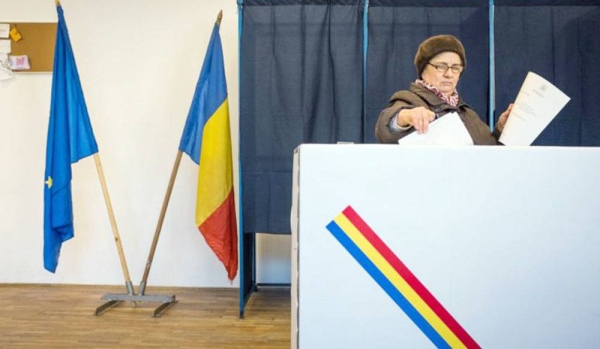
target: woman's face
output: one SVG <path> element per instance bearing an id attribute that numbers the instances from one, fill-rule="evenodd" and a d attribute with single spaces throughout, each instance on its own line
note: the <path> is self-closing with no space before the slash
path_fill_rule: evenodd
<path id="1" fill-rule="evenodd" d="M 454 52 L 447 51 L 439 54 L 432 58 L 425 67 L 421 75 L 423 80 L 439 89 L 443 95 L 448 96 L 452 94 L 455 90 L 460 77 L 461 73 L 456 73 L 449 67 L 445 72 L 438 71 L 435 66 L 444 65 L 448 67 L 454 66 L 456 70 L 462 70 L 458 66 L 462 67 L 462 62 L 459 55 Z"/>

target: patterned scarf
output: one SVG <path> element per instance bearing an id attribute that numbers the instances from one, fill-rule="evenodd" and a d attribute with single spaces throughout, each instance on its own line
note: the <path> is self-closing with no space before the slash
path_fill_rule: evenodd
<path id="1" fill-rule="evenodd" d="M 443 101 L 452 106 L 455 107 L 457 106 L 459 101 L 459 96 L 456 88 L 452 95 L 448 96 L 443 95 L 441 91 L 436 87 L 430 84 L 423 80 L 418 79 L 414 81 L 418 85 L 425 88 L 430 91 L 443 100 Z"/>

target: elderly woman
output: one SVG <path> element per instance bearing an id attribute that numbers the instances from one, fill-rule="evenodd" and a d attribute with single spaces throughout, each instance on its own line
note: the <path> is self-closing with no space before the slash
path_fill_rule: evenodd
<path id="1" fill-rule="evenodd" d="M 456 88 L 459 80 L 466 67 L 466 57 L 463 45 L 456 37 L 449 35 L 437 35 L 429 38 L 422 42 L 418 48 L 414 61 L 419 77 L 408 89 L 394 93 L 390 100 L 389 106 L 381 112 L 376 125 L 375 134 L 380 143 L 395 143 L 401 138 L 412 132 L 426 133 L 429 125 L 436 117 L 442 116 L 450 112 L 457 112 L 476 145 L 495 145 L 503 129 L 510 112 L 512 105 L 501 114 L 493 134 L 489 128 L 469 106 L 461 99 Z"/>

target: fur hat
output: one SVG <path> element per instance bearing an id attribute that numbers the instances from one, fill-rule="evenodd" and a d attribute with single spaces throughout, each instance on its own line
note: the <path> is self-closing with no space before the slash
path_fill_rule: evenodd
<path id="1" fill-rule="evenodd" d="M 461 58 L 462 64 L 466 69 L 466 57 L 464 48 L 461 42 L 455 37 L 451 35 L 436 35 L 438 36 L 433 36 L 427 39 L 420 44 L 415 55 L 414 62 L 417 72 L 420 77 L 428 62 L 437 55 L 443 52 L 455 52 Z"/>

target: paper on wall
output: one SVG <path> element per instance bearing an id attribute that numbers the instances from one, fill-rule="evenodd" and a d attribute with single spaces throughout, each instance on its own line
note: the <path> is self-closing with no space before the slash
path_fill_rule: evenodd
<path id="1" fill-rule="evenodd" d="M 5 80 L 7 80 L 13 78 L 13 73 L 11 69 L 10 70 L 8 55 L 3 53 L 0 53 L 0 81 Z"/>
<path id="2" fill-rule="evenodd" d="M 414 132 L 402 138 L 397 142 L 401 145 L 418 145 L 451 146 L 474 145 L 473 141 L 471 137 L 459 116 L 456 112 L 452 112 L 443 116 L 429 124 L 428 132 L 421 134 Z"/>
<path id="3" fill-rule="evenodd" d="M 9 34 L 10 26 L 9 24 L 1 23 L 0 24 L 0 38 L 4 38 L 4 39 L 8 38 Z"/>
<path id="4" fill-rule="evenodd" d="M 530 146 L 534 141 L 566 104 L 571 99 L 551 83 L 533 72 L 529 72 L 519 92 L 515 101 L 509 117 L 499 140 L 503 144 L 509 146 Z"/>
<path id="5" fill-rule="evenodd" d="M 27 55 L 21 55 L 17 56 L 9 56 L 9 61 L 10 67 L 13 71 L 22 70 L 29 70 L 30 68 L 29 60 Z"/>
<path id="6" fill-rule="evenodd" d="M 0 39 L 0 53 L 4 53 L 6 54 L 11 53 L 11 41 L 8 39 Z"/>

